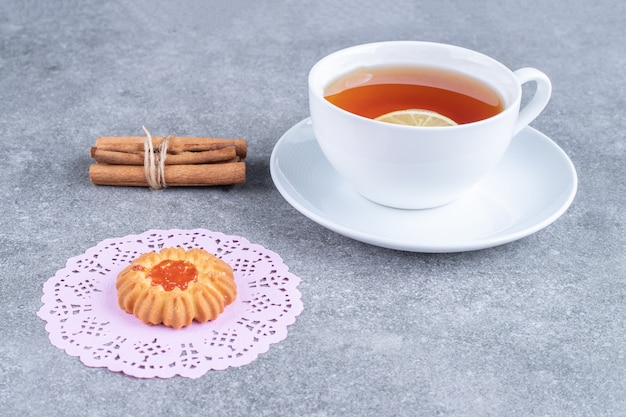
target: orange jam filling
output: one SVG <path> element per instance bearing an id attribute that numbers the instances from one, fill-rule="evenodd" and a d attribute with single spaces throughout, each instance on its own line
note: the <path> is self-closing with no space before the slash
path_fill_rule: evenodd
<path id="1" fill-rule="evenodd" d="M 198 274 L 194 265 L 190 262 L 179 260 L 164 260 L 152 268 L 148 276 L 152 281 L 152 285 L 161 285 L 165 291 L 170 291 L 178 287 L 183 291 L 187 288 L 189 283 L 196 280 Z"/>

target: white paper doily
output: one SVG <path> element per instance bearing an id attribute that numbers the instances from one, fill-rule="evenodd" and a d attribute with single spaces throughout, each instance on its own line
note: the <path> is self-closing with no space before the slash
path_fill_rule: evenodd
<path id="1" fill-rule="evenodd" d="M 196 379 L 209 371 L 248 364 L 269 349 L 270 345 L 286 338 L 288 325 L 293 324 L 303 309 L 298 285 L 301 279 L 289 272 L 279 255 L 243 238 L 202 229 L 188 230 L 168 230 L 151 230 L 142 234 L 104 240 L 81 255 L 68 260 L 66 265 L 44 284 L 42 300 L 43 304 L 37 315 L 47 322 L 46 327 L 52 344 L 73 356 L 78 356 L 85 365 L 92 367 L 103 367 L 140 378 L 168 378 L 177 375 Z M 118 273 L 141 253 L 179 245 L 186 249 L 200 247 L 217 256 L 232 266 L 238 291 L 237 297 L 215 321 L 200 324 L 195 322 L 189 327 L 177 330 L 162 326 L 147 326 L 134 316 L 123 311 L 118 305 L 115 284 Z"/>

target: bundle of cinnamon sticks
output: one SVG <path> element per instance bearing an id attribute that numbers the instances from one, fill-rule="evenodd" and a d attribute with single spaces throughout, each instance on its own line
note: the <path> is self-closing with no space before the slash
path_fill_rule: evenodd
<path id="1" fill-rule="evenodd" d="M 246 169 L 244 160 L 247 153 L 247 141 L 242 139 L 203 138 L 189 137 L 153 137 L 148 134 L 150 151 L 147 147 L 146 137 L 99 137 L 96 141 L 96 145 L 90 149 L 90 155 L 97 161 L 90 166 L 89 175 L 92 183 L 98 185 L 129 186 L 149 186 L 153 188 L 162 188 L 172 186 L 205 186 L 239 184 L 245 182 Z M 162 176 L 163 187 L 153 187 L 150 176 L 154 174 Z M 147 167 L 148 161 L 156 156 L 157 166 Z M 161 170 L 157 173 L 150 173 L 150 170 Z"/>

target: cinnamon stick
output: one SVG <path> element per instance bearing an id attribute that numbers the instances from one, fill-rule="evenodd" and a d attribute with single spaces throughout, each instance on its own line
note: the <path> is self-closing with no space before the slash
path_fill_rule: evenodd
<path id="1" fill-rule="evenodd" d="M 236 184 L 245 183 L 245 162 L 234 162 L 231 163 L 188 165 L 169 165 L 164 168 L 164 173 L 167 186 L 207 186 Z M 148 186 L 143 166 L 127 165 L 114 165 L 102 163 L 95 163 L 90 166 L 89 175 L 92 183 L 96 185 L 129 186 Z"/>
<path id="2" fill-rule="evenodd" d="M 175 154 L 168 154 L 165 160 L 165 165 L 205 164 L 210 163 L 236 162 L 241 159 L 237 154 L 236 148 L 233 146 L 220 149 L 194 152 L 186 151 Z M 144 153 L 134 153 L 122 152 L 115 150 L 107 150 L 96 147 L 91 147 L 91 157 L 100 163 L 127 165 L 144 165 Z"/>
<path id="3" fill-rule="evenodd" d="M 247 152 L 247 141 L 243 139 L 209 138 L 185 137 L 170 137 L 168 147 L 168 153 L 175 154 L 186 152 L 190 152 L 211 151 L 231 147 L 235 147 L 237 156 L 242 159 L 245 159 Z M 144 153 L 144 147 L 145 137 L 138 137 L 130 136 L 128 137 L 99 137 L 96 141 L 96 148 L 103 150 L 117 151 L 131 153 Z M 153 136 L 153 147 L 158 148 L 165 137 Z"/>

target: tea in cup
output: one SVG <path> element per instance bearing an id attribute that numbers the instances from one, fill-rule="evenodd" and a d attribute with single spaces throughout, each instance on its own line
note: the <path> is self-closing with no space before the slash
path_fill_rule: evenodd
<path id="1" fill-rule="evenodd" d="M 494 169 L 505 153 L 513 137 L 539 115 L 550 99 L 551 85 L 549 78 L 537 69 L 526 67 L 513 72 L 494 59 L 478 52 L 456 46 L 429 42 L 407 41 L 393 41 L 360 45 L 338 51 L 323 58 L 314 65 L 309 74 L 309 102 L 313 129 L 321 150 L 335 170 L 362 196 L 382 205 L 403 209 L 423 209 L 437 207 L 455 201 Z M 521 110 L 522 83 L 536 82 L 536 90 Z"/>

